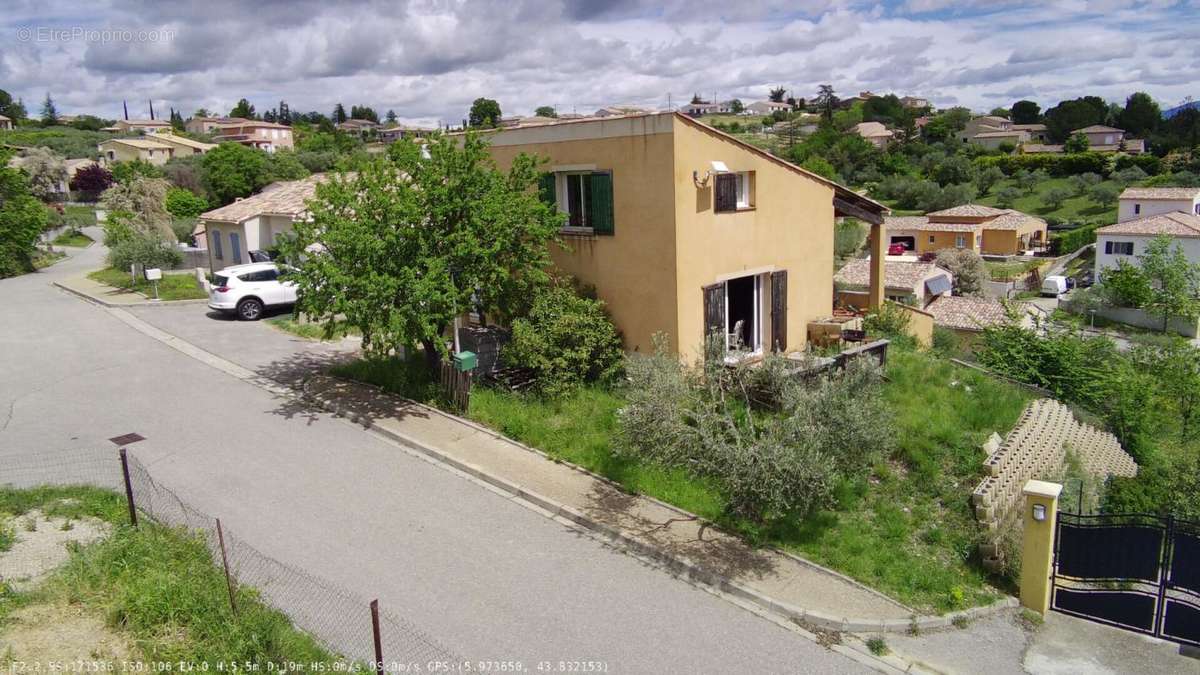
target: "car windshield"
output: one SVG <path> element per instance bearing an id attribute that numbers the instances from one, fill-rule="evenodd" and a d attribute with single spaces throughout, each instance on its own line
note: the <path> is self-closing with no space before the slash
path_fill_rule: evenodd
<path id="1" fill-rule="evenodd" d="M 216 287 L 223 287 L 227 285 L 229 278 L 227 275 L 214 274 L 213 279 L 213 285 Z"/>

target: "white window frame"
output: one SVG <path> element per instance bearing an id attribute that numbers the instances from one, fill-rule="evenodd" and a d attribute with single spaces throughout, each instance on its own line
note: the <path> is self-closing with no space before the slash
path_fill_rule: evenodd
<path id="1" fill-rule="evenodd" d="M 750 172 L 746 171 L 736 172 L 737 180 L 737 203 L 736 205 L 738 209 L 749 209 L 752 205 L 750 199 L 750 182 L 751 184 Z"/>
<path id="2" fill-rule="evenodd" d="M 596 172 L 588 170 L 589 171 L 571 171 L 555 172 L 556 205 L 559 211 L 569 216 L 570 212 L 569 197 L 569 181 L 571 176 L 578 176 L 582 177 L 589 176 Z M 583 226 L 573 226 L 568 223 L 561 230 L 568 233 L 576 233 L 589 234 L 593 233 L 593 228 L 587 221 L 587 203 L 581 178 L 580 190 L 579 192 L 582 202 L 580 210 Z"/>
<path id="3" fill-rule="evenodd" d="M 732 364 L 744 359 L 763 355 L 763 337 L 762 333 L 763 313 L 763 274 L 749 275 L 754 281 L 754 295 L 752 319 L 750 336 L 753 347 L 750 351 L 736 354 L 730 353 L 729 336 L 729 314 L 730 304 L 728 292 L 728 282 L 744 277 L 736 277 L 722 281 L 722 291 L 724 295 L 724 318 L 723 329 L 725 348 L 725 362 Z"/>
<path id="4" fill-rule="evenodd" d="M 955 242 L 956 248 L 966 248 L 966 235 L 960 233 L 955 235 Z"/>

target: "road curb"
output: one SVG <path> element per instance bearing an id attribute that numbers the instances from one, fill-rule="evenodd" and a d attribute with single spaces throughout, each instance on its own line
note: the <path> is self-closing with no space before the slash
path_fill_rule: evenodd
<path id="1" fill-rule="evenodd" d="M 190 305 L 207 304 L 209 299 L 194 299 L 167 301 L 158 301 L 150 300 L 127 303 L 112 303 L 79 289 L 74 288 L 59 281 L 53 281 L 52 284 L 60 289 L 72 294 L 85 300 L 104 307 L 120 309 L 134 307 L 156 307 Z"/>
<path id="2" fill-rule="evenodd" d="M 670 553 L 634 537 L 615 527 L 602 523 L 571 507 L 495 475 L 403 433 L 380 426 L 367 416 L 348 409 L 338 398 L 310 391 L 311 377 L 300 385 L 301 396 L 327 410 L 460 471 L 534 506 L 558 519 L 565 520 L 596 534 L 602 539 L 650 559 L 675 575 L 754 604 L 767 611 L 802 625 L 811 625 L 827 630 L 851 633 L 900 633 L 943 630 L 962 620 L 970 621 L 1017 606 L 1016 598 L 1006 597 L 991 605 L 973 608 L 941 616 L 917 616 L 914 611 L 909 619 L 872 619 L 836 616 L 795 606 L 763 594 L 731 578 L 706 569 L 687 557 Z M 379 392 L 405 401 L 426 411 L 448 417 L 465 425 L 546 457 L 543 453 L 469 421 L 409 399 Z M 902 607 L 899 603 L 856 581 L 802 558 L 773 549 L 802 564 L 848 582 Z M 557 463 L 567 466 L 627 492 L 608 479 L 565 461 L 553 459 Z M 705 523 L 699 516 L 652 498 L 638 494 L 678 513 Z"/>

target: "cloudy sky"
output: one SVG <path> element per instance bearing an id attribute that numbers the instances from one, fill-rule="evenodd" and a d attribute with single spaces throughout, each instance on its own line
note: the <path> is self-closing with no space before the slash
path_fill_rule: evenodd
<path id="1" fill-rule="evenodd" d="M 286 99 L 293 111 L 331 111 L 335 103 L 372 105 L 382 115 L 390 108 L 408 122 L 459 122 L 476 96 L 496 97 L 506 114 L 530 114 L 540 104 L 587 113 L 605 104 L 631 103 L 663 108 L 686 101 L 694 93 L 750 101 L 764 98 L 770 86 L 785 85 L 798 97 L 813 97 L 818 84 L 831 83 L 842 96 L 865 90 L 924 96 L 940 106 L 965 105 L 981 111 L 1028 97 L 1048 107 L 1062 98 L 1093 94 L 1118 102 L 1137 89 L 1148 92 L 1167 108 L 1200 91 L 1200 0 L 1135 2 L 964 0 L 910 0 L 880 4 L 845 0 L 670 0 L 651 3 L 634 0 L 445 0 L 374 2 L 291 0 L 163 2 L 8 0 L 0 21 L 0 85 L 35 113 L 49 91 L 62 112 L 118 117 L 127 98 L 131 117 L 146 117 L 148 98 L 162 117 L 172 105 L 188 115 L 199 106 L 224 113 L 243 96 L 263 111 Z"/>

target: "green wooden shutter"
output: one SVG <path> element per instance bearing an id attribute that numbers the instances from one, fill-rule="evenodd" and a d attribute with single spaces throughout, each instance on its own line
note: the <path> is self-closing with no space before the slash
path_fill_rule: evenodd
<path id="1" fill-rule="evenodd" d="M 539 176 L 538 185 L 540 199 L 544 202 L 551 205 L 555 204 L 556 200 L 556 186 L 555 175 L 552 173 L 544 173 Z"/>
<path id="2" fill-rule="evenodd" d="M 588 206 L 588 223 L 592 228 L 595 234 L 611 235 L 615 233 L 614 228 L 612 182 L 612 176 L 608 173 L 594 173 L 589 176 L 590 188 L 590 202 Z"/>

